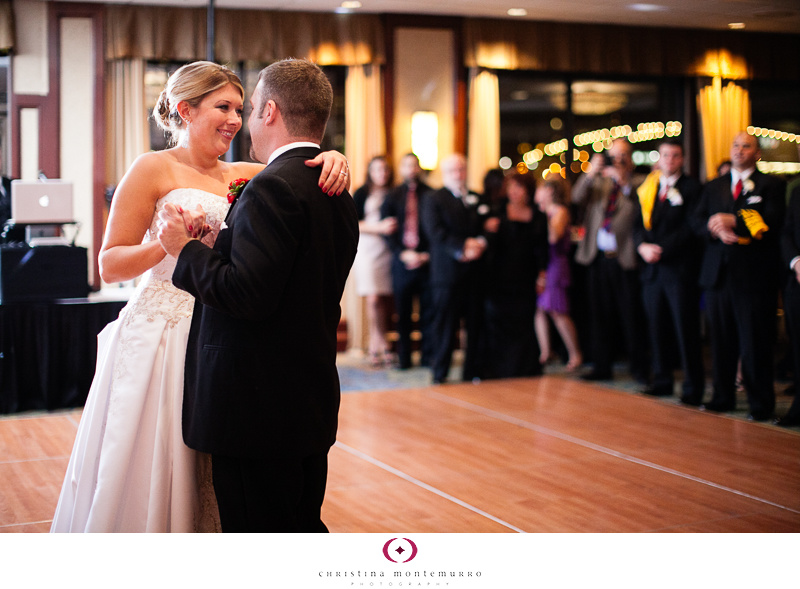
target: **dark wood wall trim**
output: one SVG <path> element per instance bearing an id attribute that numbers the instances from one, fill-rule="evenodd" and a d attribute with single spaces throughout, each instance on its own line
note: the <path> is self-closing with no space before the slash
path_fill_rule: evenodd
<path id="1" fill-rule="evenodd" d="M 58 2 L 50 2 L 48 18 L 48 51 L 50 86 L 50 91 L 45 104 L 44 117 L 47 121 L 48 137 L 52 143 L 48 145 L 40 145 L 40 153 L 48 158 L 48 166 L 56 172 L 51 177 L 60 177 L 60 89 L 61 67 L 61 20 L 65 18 L 87 18 L 92 20 L 94 83 L 93 91 L 94 115 L 92 123 L 93 143 L 95 147 L 93 151 L 92 205 L 93 223 L 93 252 L 95 256 L 102 245 L 104 224 L 106 159 L 105 146 L 106 107 L 105 92 L 104 29 L 104 10 L 101 5 Z M 94 289 L 98 290 L 101 283 L 98 264 L 94 263 L 94 276 L 90 280 Z M 50 177 L 43 163 L 42 169 Z"/>
<path id="2" fill-rule="evenodd" d="M 21 111 L 25 109 L 37 109 L 39 112 L 39 134 L 38 141 L 40 146 L 47 142 L 46 127 L 43 121 L 43 115 L 44 107 L 47 97 L 39 95 L 27 95 L 17 94 L 11 96 L 11 109 L 10 113 L 11 125 L 11 177 L 16 178 L 21 178 Z"/>

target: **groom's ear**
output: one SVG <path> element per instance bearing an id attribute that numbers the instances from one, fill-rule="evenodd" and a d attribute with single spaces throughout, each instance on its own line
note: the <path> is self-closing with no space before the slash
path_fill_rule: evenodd
<path id="1" fill-rule="evenodd" d="M 268 100 L 263 109 L 262 114 L 265 124 L 270 124 L 274 123 L 277 118 L 279 111 L 278 107 L 274 100 Z"/>

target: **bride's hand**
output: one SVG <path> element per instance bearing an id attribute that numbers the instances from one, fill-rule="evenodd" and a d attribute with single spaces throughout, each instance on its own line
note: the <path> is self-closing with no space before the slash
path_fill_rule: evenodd
<path id="1" fill-rule="evenodd" d="M 199 203 L 195 210 L 191 211 L 181 208 L 179 209 L 183 217 L 185 226 L 193 238 L 202 238 L 210 231 L 210 227 L 206 222 L 206 214 L 201 205 Z"/>
<path id="2" fill-rule="evenodd" d="M 350 179 L 349 166 L 347 160 L 344 155 L 336 151 L 328 151 L 320 154 L 313 159 L 305 162 L 307 166 L 312 167 L 322 166 L 319 183 L 320 188 L 329 195 L 338 195 L 350 188 Z"/>

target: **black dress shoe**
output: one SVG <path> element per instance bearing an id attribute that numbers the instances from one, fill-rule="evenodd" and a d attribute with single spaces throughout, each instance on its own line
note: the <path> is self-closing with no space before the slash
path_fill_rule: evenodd
<path id="1" fill-rule="evenodd" d="M 772 413 L 763 411 L 755 411 L 748 414 L 748 420 L 753 421 L 759 422 L 763 422 L 768 421 L 772 419 Z"/>
<path id="2" fill-rule="evenodd" d="M 702 409 L 709 411 L 718 412 L 724 412 L 733 411 L 735 408 L 735 404 L 725 403 L 713 400 L 709 402 L 702 405 Z"/>
<path id="3" fill-rule="evenodd" d="M 597 372 L 593 371 L 586 374 L 580 376 L 581 379 L 587 381 L 600 381 L 613 380 L 613 377 L 611 373 L 601 372 Z"/>
<path id="4" fill-rule="evenodd" d="M 432 382 L 434 383 L 432 384 L 442 384 L 446 383 L 446 378 L 434 378 Z"/>
<path id="5" fill-rule="evenodd" d="M 683 395 L 680 399 L 681 403 L 692 406 L 696 407 L 700 407 L 702 404 L 702 399 L 695 398 L 688 396 Z"/>
<path id="6" fill-rule="evenodd" d="M 794 415 L 787 414 L 783 417 L 776 419 L 774 423 L 779 426 L 786 427 L 796 426 L 800 426 L 800 414 Z"/>
<path id="7" fill-rule="evenodd" d="M 671 390 L 653 387 L 648 387 L 641 390 L 641 394 L 657 397 L 663 397 L 672 396 L 673 392 Z"/>

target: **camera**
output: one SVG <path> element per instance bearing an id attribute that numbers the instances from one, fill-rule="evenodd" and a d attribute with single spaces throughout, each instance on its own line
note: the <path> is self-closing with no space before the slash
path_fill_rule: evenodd
<path id="1" fill-rule="evenodd" d="M 613 166 L 614 162 L 613 159 L 609 153 L 605 152 L 602 155 L 603 161 L 603 165 L 606 166 Z"/>

